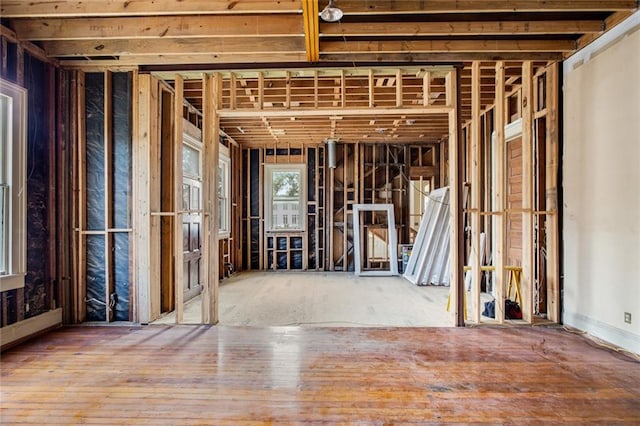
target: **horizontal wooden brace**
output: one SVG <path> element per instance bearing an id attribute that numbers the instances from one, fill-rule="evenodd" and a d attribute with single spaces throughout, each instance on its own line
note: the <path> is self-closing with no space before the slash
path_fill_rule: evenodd
<path id="1" fill-rule="evenodd" d="M 450 111 L 453 107 L 441 106 L 434 106 L 430 107 L 410 108 L 378 108 L 372 109 L 350 108 L 328 109 L 297 109 L 299 110 L 289 109 L 259 110 L 254 109 L 240 110 L 231 110 L 223 109 L 218 111 L 220 118 L 248 117 L 297 117 L 326 116 L 331 117 L 332 115 L 341 116 L 367 116 L 372 114 L 379 115 L 391 115 L 400 114 L 409 116 L 412 115 L 444 114 Z"/>

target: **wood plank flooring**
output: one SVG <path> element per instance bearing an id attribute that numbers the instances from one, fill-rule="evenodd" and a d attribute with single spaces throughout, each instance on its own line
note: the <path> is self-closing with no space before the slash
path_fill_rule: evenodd
<path id="1" fill-rule="evenodd" d="M 344 423 L 373 424 L 474 422 L 503 423 L 616 423 L 640 424 L 640 363 L 619 353 L 598 347 L 584 337 L 556 328 L 531 327 L 513 328 L 313 328 L 291 327 L 265 328 L 154 325 L 143 327 L 74 327 L 57 330 L 6 352 L 1 356 L 1 423 L 62 424 L 185 424 Z"/>

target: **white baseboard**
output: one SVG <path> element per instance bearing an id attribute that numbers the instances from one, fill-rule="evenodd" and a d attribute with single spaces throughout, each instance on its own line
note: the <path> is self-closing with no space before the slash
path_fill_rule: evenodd
<path id="1" fill-rule="evenodd" d="M 634 333 L 629 332 L 594 319 L 578 313 L 564 312 L 563 317 L 563 323 L 567 325 L 586 332 L 595 337 L 602 339 L 619 347 L 634 353 L 640 354 L 640 336 Z"/>
<path id="2" fill-rule="evenodd" d="M 0 328 L 0 347 L 4 347 L 9 344 L 21 339 L 25 338 L 44 330 L 60 325 L 62 322 L 62 308 L 56 309 L 28 319 Z"/>

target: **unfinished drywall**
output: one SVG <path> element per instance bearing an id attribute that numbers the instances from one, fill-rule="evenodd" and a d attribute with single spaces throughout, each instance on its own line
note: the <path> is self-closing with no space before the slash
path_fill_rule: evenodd
<path id="1" fill-rule="evenodd" d="M 563 319 L 566 325 L 574 326 L 622 347 L 640 353 L 640 220 L 640 54 L 640 14 L 636 13 L 624 24 L 626 28 L 622 34 L 615 32 L 608 33 L 609 43 L 599 40 L 590 51 L 584 51 L 564 64 L 564 157 L 563 161 L 564 191 L 564 288 Z M 625 322 L 624 312 L 631 313 L 631 324 Z"/>

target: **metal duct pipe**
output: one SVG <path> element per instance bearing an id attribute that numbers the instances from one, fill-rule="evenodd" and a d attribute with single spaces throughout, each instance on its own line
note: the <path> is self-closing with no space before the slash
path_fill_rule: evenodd
<path id="1" fill-rule="evenodd" d="M 331 168 L 336 168 L 336 144 L 335 146 L 336 141 L 333 139 L 327 139 L 326 141 L 328 153 L 328 167 Z"/>

